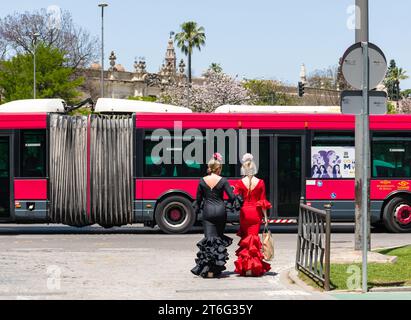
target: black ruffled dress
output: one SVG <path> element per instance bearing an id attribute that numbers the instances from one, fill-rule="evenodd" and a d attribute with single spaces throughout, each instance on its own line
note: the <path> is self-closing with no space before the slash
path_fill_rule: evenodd
<path id="1" fill-rule="evenodd" d="M 225 229 L 227 217 L 224 199 L 224 191 L 228 196 L 231 203 L 237 199 L 231 187 L 226 178 L 222 178 L 212 190 L 202 178 L 199 184 L 196 201 L 194 205 L 197 213 L 202 212 L 204 235 L 205 236 L 197 245 L 200 251 L 197 253 L 196 266 L 190 271 L 195 275 L 203 277 L 208 277 L 208 273 L 213 273 L 215 277 L 219 276 L 226 269 L 225 265 L 228 259 L 227 247 L 231 244 L 233 240 L 223 234 Z"/>

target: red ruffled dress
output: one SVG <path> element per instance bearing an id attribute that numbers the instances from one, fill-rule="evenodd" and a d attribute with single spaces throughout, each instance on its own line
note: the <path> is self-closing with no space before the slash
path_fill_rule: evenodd
<path id="1" fill-rule="evenodd" d="M 242 276 L 246 275 L 247 271 L 252 271 L 252 276 L 261 276 L 270 270 L 271 265 L 263 261 L 264 257 L 261 250 L 262 248 L 262 244 L 259 236 L 259 232 L 262 221 L 264 215 L 262 209 L 271 209 L 271 204 L 266 199 L 266 190 L 264 181 L 260 180 L 252 191 L 249 191 L 241 179 L 235 186 L 235 193 L 242 196 L 244 200 L 244 203 L 240 213 L 240 229 L 237 235 L 241 237 L 241 241 L 239 243 L 239 249 L 235 252 L 238 258 L 235 262 L 235 272 Z"/>

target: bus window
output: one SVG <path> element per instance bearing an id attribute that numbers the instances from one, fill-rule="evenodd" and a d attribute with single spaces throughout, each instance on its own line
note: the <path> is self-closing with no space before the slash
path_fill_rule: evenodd
<path id="1" fill-rule="evenodd" d="M 195 159 L 198 155 L 194 154 L 194 152 L 200 152 L 200 150 L 194 151 L 190 158 L 185 160 L 184 152 L 188 146 L 194 142 L 194 136 L 191 141 L 182 141 L 182 150 L 179 150 L 174 147 L 174 139 L 177 139 L 171 131 L 169 136 L 153 137 L 152 132 L 147 132 L 144 141 L 144 177 L 171 178 L 198 178 L 207 174 L 207 164 L 211 155 L 208 157 L 206 153 L 206 146 L 207 138 L 202 137 L 201 159 Z M 223 157 L 227 163 L 223 165 L 222 175 L 228 177 L 236 177 L 237 163 L 233 164 L 228 163 L 229 161 L 229 141 L 227 137 L 225 146 L 225 150 Z M 153 152 L 153 151 L 164 139 L 171 139 L 171 143 L 167 143 L 161 146 L 161 153 Z M 182 163 L 177 163 L 177 156 L 179 152 L 181 155 Z M 216 143 L 214 152 L 217 152 L 218 147 Z M 169 156 L 168 160 L 165 156 Z M 154 138 L 155 142 L 151 140 Z M 171 150 L 164 150 L 169 148 Z M 164 146 L 168 145 L 168 148 Z"/>
<path id="2" fill-rule="evenodd" d="M 411 136 L 388 133 L 377 133 L 373 135 L 372 156 L 372 165 L 373 163 L 372 173 L 374 178 L 411 178 Z"/>
<path id="3" fill-rule="evenodd" d="M 225 177 L 234 177 L 238 176 L 236 174 L 237 163 L 235 164 L 230 163 L 229 161 L 230 159 L 229 154 L 228 139 L 227 139 L 225 151 L 225 153 L 223 156 L 226 163 L 223 166 L 222 172 L 221 175 Z"/>
<path id="4" fill-rule="evenodd" d="M 206 175 L 206 168 L 204 164 L 193 159 L 183 159 L 182 155 L 182 163 L 177 163 L 176 158 L 176 153 L 184 151 L 173 148 L 173 142 L 171 142 L 171 150 L 165 150 L 170 158 L 164 157 L 164 151 L 159 155 L 153 153 L 153 149 L 160 143 L 157 141 L 151 141 L 152 137 L 150 132 L 145 138 L 144 143 L 144 177 L 167 178 L 197 178 Z M 183 150 L 193 142 L 188 141 L 182 142 Z M 169 137 L 162 137 L 165 139 L 169 139 Z M 202 151 L 204 155 L 204 145 Z"/>
<path id="5" fill-rule="evenodd" d="M 354 133 L 326 132 L 328 133 L 320 132 L 322 133 L 318 132 L 314 135 L 312 146 L 317 147 L 327 147 L 331 146 L 336 147 L 355 147 L 355 138 Z"/>
<path id="6" fill-rule="evenodd" d="M 21 177 L 28 178 L 33 178 L 46 177 L 46 134 L 44 130 L 25 130 L 21 132 L 21 160 L 20 164 L 21 168 L 20 172 Z"/>
<path id="7" fill-rule="evenodd" d="M 355 140 L 354 133 L 348 133 L 330 132 L 326 133 L 322 132 L 314 135 L 311 151 L 311 172 L 309 176 L 310 178 L 319 179 L 351 179 L 355 178 Z"/>
<path id="8" fill-rule="evenodd" d="M 258 142 L 259 145 L 258 150 L 258 155 L 254 153 L 254 158 L 258 164 L 258 172 L 257 177 L 265 181 L 266 190 L 267 194 L 267 198 L 270 199 L 271 195 L 271 175 L 274 173 L 271 173 L 270 168 L 271 159 L 270 154 L 270 145 L 271 143 L 270 136 L 262 135 L 258 135 Z M 251 135 L 248 135 L 247 144 L 247 151 L 252 153 L 252 140 Z M 242 157 L 242 155 L 239 156 Z"/>

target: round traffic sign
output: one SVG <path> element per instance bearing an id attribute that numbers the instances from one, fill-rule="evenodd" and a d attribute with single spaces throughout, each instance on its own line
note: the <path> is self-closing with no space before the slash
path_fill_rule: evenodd
<path id="1" fill-rule="evenodd" d="M 356 43 L 346 51 L 343 57 L 342 72 L 347 82 L 353 87 L 361 91 L 363 84 L 363 51 L 361 43 Z M 372 90 L 376 88 L 385 78 L 388 67 L 386 57 L 380 48 L 369 42 L 369 89 Z"/>

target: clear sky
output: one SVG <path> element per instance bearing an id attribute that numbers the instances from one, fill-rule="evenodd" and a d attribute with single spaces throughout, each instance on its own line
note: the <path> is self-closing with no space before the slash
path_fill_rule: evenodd
<path id="1" fill-rule="evenodd" d="M 276 79 L 292 83 L 297 83 L 301 64 L 305 63 L 309 72 L 335 65 L 342 54 L 354 41 L 354 31 L 347 28 L 347 20 L 351 17 L 347 10 L 354 0 L 205 0 L 148 0 L 144 1 L 128 0 L 107 0 L 110 6 L 106 10 L 106 55 L 113 49 L 118 57 L 117 62 L 124 65 L 127 70 L 133 70 L 134 57 L 145 57 L 149 71 L 154 72 L 159 70 L 163 60 L 170 31 L 178 31 L 181 23 L 190 20 L 196 21 L 206 29 L 207 43 L 201 52 L 195 52 L 193 59 L 193 72 L 198 75 L 213 62 L 220 63 L 227 73 L 241 77 L 254 78 Z M 411 75 L 411 0 L 370 0 L 370 40 L 382 48 L 388 59 L 393 59 Z M 100 12 L 96 0 L 19 0 L 9 1 L 1 0 L 0 17 L 16 11 L 23 11 L 56 5 L 71 12 L 76 23 L 87 29 L 94 35 L 100 36 Z M 411 79 L 402 82 L 402 89 L 411 88 Z M 183 56 L 178 50 L 178 59 Z"/>

